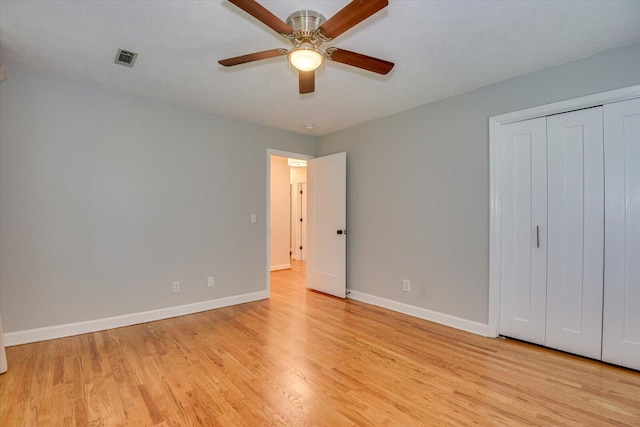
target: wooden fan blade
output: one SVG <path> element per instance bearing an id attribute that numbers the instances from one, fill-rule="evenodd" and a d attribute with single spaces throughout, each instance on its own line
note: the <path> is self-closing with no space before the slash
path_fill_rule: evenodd
<path id="1" fill-rule="evenodd" d="M 299 94 L 305 94 L 314 92 L 315 88 L 315 70 L 310 71 L 299 71 Z"/>
<path id="2" fill-rule="evenodd" d="M 318 30 L 323 36 L 329 39 L 333 39 L 365 19 L 384 8 L 388 5 L 388 0 L 354 0 L 325 22 Z"/>
<path id="3" fill-rule="evenodd" d="M 246 63 L 270 58 L 280 56 L 287 55 L 287 49 L 273 49 L 271 50 L 263 51 L 240 56 L 225 59 L 218 61 L 221 65 L 228 67 Z"/>
<path id="4" fill-rule="evenodd" d="M 330 48 L 326 50 L 331 60 L 384 75 L 390 72 L 394 65 L 394 63 L 384 60 L 372 57 L 358 53 L 336 48 Z"/>
<path id="5" fill-rule="evenodd" d="M 280 34 L 291 34 L 294 30 L 279 18 L 254 0 L 228 0 L 233 4 L 259 20 Z"/>

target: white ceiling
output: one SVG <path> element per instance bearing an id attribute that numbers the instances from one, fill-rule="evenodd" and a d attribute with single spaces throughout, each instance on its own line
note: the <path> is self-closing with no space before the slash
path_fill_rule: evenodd
<path id="1" fill-rule="evenodd" d="M 70 79 L 251 122 L 302 133 L 306 124 L 315 124 L 314 135 L 321 135 L 506 79 L 617 47 L 640 41 L 640 0 L 593 1 L 459 1 L 391 0 L 387 8 L 322 47 L 336 46 L 394 62 L 396 66 L 386 77 L 330 61 L 317 73 L 315 94 L 299 95 L 297 77 L 282 57 L 226 69 L 216 62 L 220 59 L 280 47 L 289 48 L 288 42 L 263 24 L 226 1 L 158 1 L 0 0 L 0 61 L 8 65 L 35 69 Z M 261 4 L 283 20 L 294 11 L 308 9 L 318 11 L 328 18 L 347 4 L 349 0 L 261 0 Z M 138 52 L 139 56 L 133 69 L 113 64 L 117 47 Z"/>

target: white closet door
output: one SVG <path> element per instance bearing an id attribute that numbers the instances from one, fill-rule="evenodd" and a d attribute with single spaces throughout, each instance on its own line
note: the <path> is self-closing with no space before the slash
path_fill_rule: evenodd
<path id="1" fill-rule="evenodd" d="M 547 346 L 597 359 L 601 357 L 602 326 L 604 217 L 603 144 L 602 107 L 598 107 L 547 117 L 548 176 L 548 249 L 546 341 Z"/>
<path id="2" fill-rule="evenodd" d="M 500 312 L 500 334 L 544 345 L 545 341 L 546 265 L 546 118 L 539 118 L 501 126 L 500 194 L 501 206 L 500 235 L 500 275 L 501 289 Z"/>
<path id="3" fill-rule="evenodd" d="M 605 207 L 605 258 L 606 262 L 605 277 L 602 360 L 640 370 L 640 98 L 608 105 L 604 106 L 605 130 Z"/>

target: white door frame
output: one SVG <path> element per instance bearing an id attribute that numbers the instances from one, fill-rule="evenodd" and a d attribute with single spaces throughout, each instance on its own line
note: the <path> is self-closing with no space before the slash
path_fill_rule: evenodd
<path id="1" fill-rule="evenodd" d="M 277 156 L 307 160 L 315 158 L 315 156 L 273 149 L 267 149 L 266 168 L 267 173 L 266 180 L 266 200 L 265 223 L 266 245 L 266 257 L 265 261 L 266 281 L 266 289 L 268 297 L 270 297 L 270 276 L 271 272 L 270 267 L 270 193 L 271 167 L 271 156 Z"/>
<path id="2" fill-rule="evenodd" d="M 490 232 L 489 301 L 488 324 L 488 336 L 495 337 L 499 336 L 500 279 L 499 275 L 500 269 L 500 202 L 500 142 L 501 126 L 506 124 L 529 119 L 612 103 L 640 97 L 640 84 L 623 88 L 582 97 L 521 110 L 513 112 L 490 117 L 489 121 L 490 163 Z"/>

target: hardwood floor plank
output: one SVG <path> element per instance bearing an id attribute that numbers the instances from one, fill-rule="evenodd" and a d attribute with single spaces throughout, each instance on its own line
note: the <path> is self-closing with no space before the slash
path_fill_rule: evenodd
<path id="1" fill-rule="evenodd" d="M 144 385 L 139 385 L 138 389 L 148 411 L 152 421 L 154 425 L 161 423 L 163 420 L 163 418 L 156 406 L 154 397 L 153 399 Z"/>
<path id="2" fill-rule="evenodd" d="M 436 425 L 493 425 L 640 426 L 640 373 L 512 340 L 485 338 L 351 300 L 342 300 L 304 289 L 304 263 L 294 262 L 292 270 L 272 272 L 271 299 L 206 312 L 95 333 L 7 348 L 10 370 L 0 377 L 0 426 L 64 425 L 73 426 L 244 426 L 285 425 L 289 426 Z"/>

